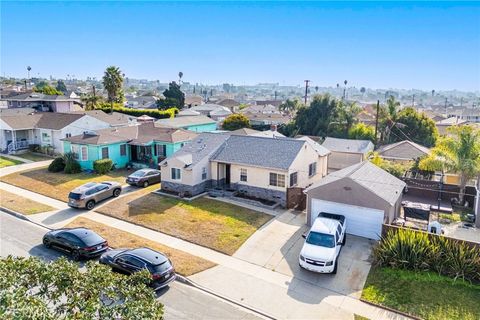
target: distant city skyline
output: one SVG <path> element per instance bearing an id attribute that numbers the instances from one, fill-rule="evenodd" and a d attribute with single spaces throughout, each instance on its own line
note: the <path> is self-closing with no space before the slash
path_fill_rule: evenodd
<path id="1" fill-rule="evenodd" d="M 174 2 L 39 2 L 1 1 L 1 76 L 27 77 L 27 65 L 32 66 L 30 76 L 64 78 L 69 74 L 78 78 L 95 77 L 99 80 L 107 66 L 116 65 L 130 78 L 166 81 L 178 80 L 178 71 L 184 72 L 183 80 L 189 83 L 251 85 L 259 83 L 278 83 L 282 85 L 302 85 L 305 79 L 312 80 L 310 86 L 331 87 L 347 79 L 349 86 L 375 88 L 478 91 L 480 87 L 480 5 L 476 2 L 371 2 L 365 3 L 293 2 Z"/>

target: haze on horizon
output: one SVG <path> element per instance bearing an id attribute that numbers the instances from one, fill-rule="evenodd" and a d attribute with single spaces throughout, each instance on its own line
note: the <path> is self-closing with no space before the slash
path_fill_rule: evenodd
<path id="1" fill-rule="evenodd" d="M 346 79 L 350 85 L 358 87 L 438 90 L 479 91 L 480 84 L 480 6 L 478 2 L 401 3 L 393 2 L 383 3 L 267 2 L 181 3 L 161 2 L 39 2 L 1 1 L 1 76 L 27 77 L 26 65 L 32 66 L 31 76 L 63 78 L 68 74 L 77 78 L 100 77 L 107 66 L 116 65 L 130 78 L 157 80 L 164 82 L 175 80 L 179 71 L 184 73 L 184 81 L 207 84 L 232 83 L 236 84 L 277 83 L 281 85 L 303 85 L 303 79 L 312 80 L 312 86 L 332 87 Z"/>

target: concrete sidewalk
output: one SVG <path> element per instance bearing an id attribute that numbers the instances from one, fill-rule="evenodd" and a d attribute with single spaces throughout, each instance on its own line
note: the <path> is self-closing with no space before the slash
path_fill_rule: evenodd
<path id="1" fill-rule="evenodd" d="M 28 163 L 20 164 L 3 168 L 0 169 L 0 177 L 11 174 L 17 172 L 26 170 L 35 169 L 47 166 L 51 163 L 52 160 L 44 160 L 46 161 L 41 161 Z"/>
<path id="2" fill-rule="evenodd" d="M 26 159 L 12 155 L 8 154 L 2 154 L 2 157 L 14 160 L 19 161 L 23 163 L 33 163 L 34 161 Z"/>

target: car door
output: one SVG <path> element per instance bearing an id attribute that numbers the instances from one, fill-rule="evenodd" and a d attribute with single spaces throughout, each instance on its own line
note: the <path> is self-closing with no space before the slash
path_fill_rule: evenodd
<path id="1" fill-rule="evenodd" d="M 152 170 L 153 171 L 149 171 L 148 176 L 149 185 L 150 184 L 154 184 L 158 182 L 157 180 L 156 173 L 156 172 Z"/>
<path id="2" fill-rule="evenodd" d="M 103 184 L 96 186 L 96 199 L 97 201 L 101 201 L 110 197 L 113 195 L 113 190 L 109 189 L 109 188 L 107 185 Z"/>
<path id="3" fill-rule="evenodd" d="M 73 245 L 75 239 L 72 236 L 72 235 L 66 232 L 61 232 L 63 233 L 58 234 L 56 238 L 57 242 L 56 241 L 56 246 L 60 249 L 67 252 L 71 252 Z"/>
<path id="4" fill-rule="evenodd" d="M 142 264 L 140 260 L 130 255 L 126 254 L 124 254 L 115 259 L 115 263 L 119 270 L 123 271 L 124 272 L 130 274 L 138 271 L 141 270 Z"/>
<path id="5" fill-rule="evenodd" d="M 154 183 L 160 183 L 161 181 L 161 176 L 160 171 L 154 171 Z"/>

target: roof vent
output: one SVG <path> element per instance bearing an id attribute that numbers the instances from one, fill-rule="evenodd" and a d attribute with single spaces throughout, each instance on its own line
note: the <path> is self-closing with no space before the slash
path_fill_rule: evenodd
<path id="1" fill-rule="evenodd" d="M 95 131 L 87 130 L 89 131 L 85 131 L 82 133 L 86 136 L 96 136 L 98 135 Z"/>

